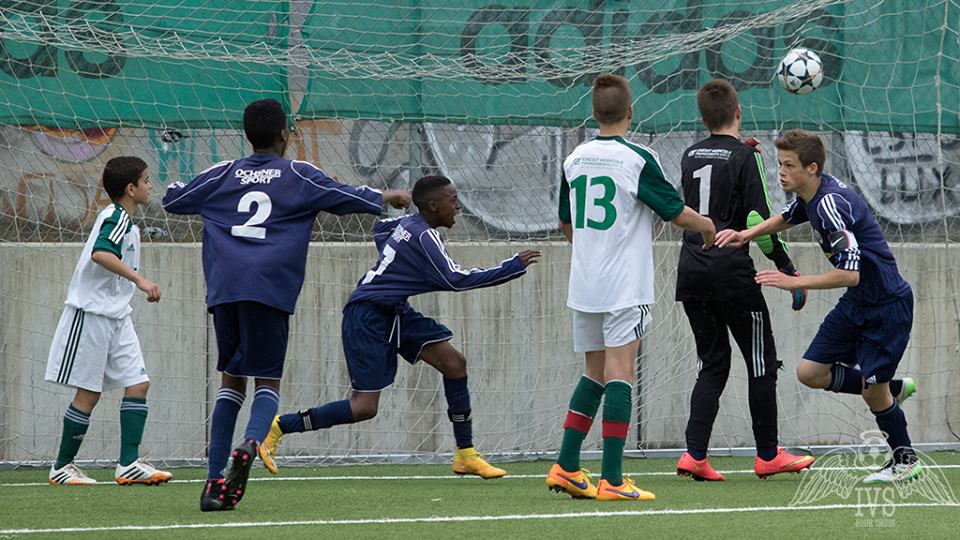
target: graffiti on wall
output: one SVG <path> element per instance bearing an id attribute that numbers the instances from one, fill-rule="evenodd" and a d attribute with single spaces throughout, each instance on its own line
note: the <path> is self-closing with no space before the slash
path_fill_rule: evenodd
<path id="1" fill-rule="evenodd" d="M 385 188 L 409 188 L 421 175 L 443 173 L 456 183 L 465 212 L 486 237 L 520 237 L 552 231 L 556 226 L 557 193 L 563 156 L 595 133 L 587 128 L 566 129 L 550 127 L 388 123 L 359 121 L 313 121 L 299 123 L 287 156 L 316 163 L 342 182 Z M 122 129 L 65 131 L 42 128 L 0 127 L 0 162 L 7 173 L 0 177 L 0 236 L 7 240 L 76 240 L 108 200 L 99 182 L 103 162 L 117 155 L 134 154 L 147 160 L 155 186 L 152 203 L 146 207 L 147 215 L 165 219 L 158 203 L 166 184 L 187 180 L 216 161 L 242 156 L 248 150 L 241 131 L 232 130 L 168 130 Z M 960 215 L 960 140 L 928 135 L 849 132 L 828 138 L 829 161 L 846 157 L 846 163 L 828 163 L 828 169 L 846 177 L 856 186 L 881 219 L 897 225 L 933 222 Z M 678 183 L 681 151 L 704 134 L 682 132 L 658 136 L 632 135 L 632 139 L 658 151 L 668 178 Z M 777 209 L 788 199 L 777 185 L 777 167 L 773 142 L 776 132 L 760 132 L 772 205 Z"/>
<path id="2" fill-rule="evenodd" d="M 936 136 L 927 134 L 847 132 L 843 137 L 851 179 L 878 216 L 890 222 L 900 224 L 915 224 L 936 221 L 960 215 L 960 140 L 951 136 L 942 136 L 939 143 Z"/>

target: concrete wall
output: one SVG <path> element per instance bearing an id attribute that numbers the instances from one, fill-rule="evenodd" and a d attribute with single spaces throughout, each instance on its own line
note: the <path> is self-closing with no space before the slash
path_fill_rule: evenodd
<path id="1" fill-rule="evenodd" d="M 539 452 L 556 450 L 569 394 L 582 369 L 582 360 L 571 352 L 569 312 L 565 306 L 569 253 L 567 245 L 544 244 L 544 260 L 523 278 L 500 287 L 457 294 L 443 293 L 414 298 L 415 307 L 447 324 L 455 332 L 454 345 L 468 357 L 476 440 L 482 452 Z M 206 314 L 198 244 L 145 244 L 142 271 L 161 286 L 162 302 L 148 305 L 140 294 L 135 298 L 133 316 L 151 376 L 150 412 L 143 450 L 152 460 L 203 458 L 209 417 L 218 384 L 212 323 Z M 42 380 L 48 349 L 79 249 L 77 244 L 7 244 L 0 244 L 0 461 L 45 460 L 55 456 L 63 411 L 73 392 Z M 894 249 L 902 269 L 916 292 L 916 318 L 911 344 L 899 372 L 918 378 L 921 392 L 905 406 L 914 442 L 956 442 L 960 426 L 957 298 L 960 258 L 956 247 L 911 245 Z M 348 396 L 349 389 L 340 340 L 340 308 L 359 277 L 377 257 L 371 244 L 314 244 L 309 255 L 307 279 L 292 324 L 280 409 L 289 411 Z M 401 364 L 396 384 L 382 395 L 380 416 L 368 422 L 284 439 L 283 455 L 355 456 L 371 454 L 448 452 L 453 446 L 439 375 L 428 366 Z M 640 423 L 630 431 L 631 444 L 640 439 L 648 449 L 681 447 L 696 363 L 695 350 L 686 317 L 672 297 L 677 246 L 657 245 L 659 299 L 653 329 L 643 344 L 636 415 Z M 861 399 L 801 388 L 792 370 L 839 292 L 814 290 L 804 311 L 791 313 L 786 293 L 767 291 L 780 358 L 785 362 L 778 389 L 782 445 L 858 443 L 860 431 L 876 427 Z M 713 447 L 752 446 L 743 362 L 737 352 L 712 439 Z M 79 458 L 114 460 L 117 454 L 119 390 L 103 394 Z M 465 265 L 489 265 L 524 247 L 517 244 L 470 243 L 450 246 L 453 257 Z M 825 271 L 828 264 L 811 244 L 792 249 L 797 266 L 806 273 Z M 592 433 L 586 448 L 597 448 L 599 433 Z"/>

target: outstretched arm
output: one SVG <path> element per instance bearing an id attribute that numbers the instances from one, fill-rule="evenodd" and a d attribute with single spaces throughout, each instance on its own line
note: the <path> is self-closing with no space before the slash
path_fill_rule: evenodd
<path id="1" fill-rule="evenodd" d="M 429 260 L 428 265 L 423 271 L 434 274 L 435 282 L 444 290 L 459 291 L 496 285 L 517 278 L 524 274 L 528 265 L 536 262 L 541 254 L 539 250 L 528 250 L 521 252 L 491 268 L 474 268 L 465 270 L 449 256 L 437 231 L 433 229 L 429 229 L 420 234 L 419 241 Z"/>
<path id="2" fill-rule="evenodd" d="M 740 247 L 745 245 L 759 236 L 778 233 L 793 227 L 793 224 L 787 223 L 783 218 L 781 214 L 777 214 L 749 229 L 738 231 L 731 229 L 725 229 L 717 233 L 716 240 L 718 247 Z"/>
<path id="3" fill-rule="evenodd" d="M 828 289 L 854 287 L 859 284 L 859 271 L 846 270 L 835 268 L 822 274 L 798 276 L 789 276 L 777 270 L 765 270 L 757 273 L 755 278 L 756 282 L 762 285 L 771 286 L 785 290 L 802 289 Z"/>
<path id="4" fill-rule="evenodd" d="M 233 161 L 224 161 L 211 167 L 202 172 L 187 184 L 176 182 L 170 184 L 162 201 L 162 208 L 167 212 L 175 214 L 195 214 L 199 213 L 206 198 L 222 181 L 232 165 Z"/>
<path id="5" fill-rule="evenodd" d="M 404 209 L 409 207 L 412 201 L 410 193 L 405 190 L 387 190 L 382 192 L 383 201 L 385 204 L 389 204 L 393 207 L 399 209 Z"/>

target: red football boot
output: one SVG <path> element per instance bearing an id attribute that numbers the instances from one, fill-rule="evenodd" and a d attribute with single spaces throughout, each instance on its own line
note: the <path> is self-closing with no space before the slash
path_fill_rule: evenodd
<path id="1" fill-rule="evenodd" d="M 695 460 L 688 452 L 684 452 L 677 464 L 676 469 L 678 475 L 691 477 L 698 481 L 724 481 L 724 476 L 713 469 L 709 462 L 709 457 L 702 460 Z"/>

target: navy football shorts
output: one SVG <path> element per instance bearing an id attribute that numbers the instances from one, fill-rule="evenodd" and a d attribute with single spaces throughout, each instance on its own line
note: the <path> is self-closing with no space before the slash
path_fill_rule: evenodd
<path id="1" fill-rule="evenodd" d="M 380 391 L 394 383 L 397 370 L 397 353 L 412 365 L 418 360 L 422 350 L 426 345 L 450 340 L 453 335 L 449 328 L 416 311 L 405 302 L 395 307 L 384 307 L 371 302 L 349 303 L 344 309 L 342 324 L 342 341 L 352 388 L 356 391 Z"/>
<path id="2" fill-rule="evenodd" d="M 289 316 L 287 312 L 254 301 L 240 301 L 215 306 L 211 308 L 213 315 L 218 351 L 218 359 L 217 370 L 236 377 L 250 377 L 281 380 L 288 340 Z"/>
<path id="3" fill-rule="evenodd" d="M 882 305 L 862 306 L 841 297 L 837 306 L 826 316 L 803 358 L 820 363 L 840 363 L 859 366 L 866 385 L 887 382 L 893 378 L 907 345 L 913 321 L 913 292 L 909 290 L 891 302 Z"/>

